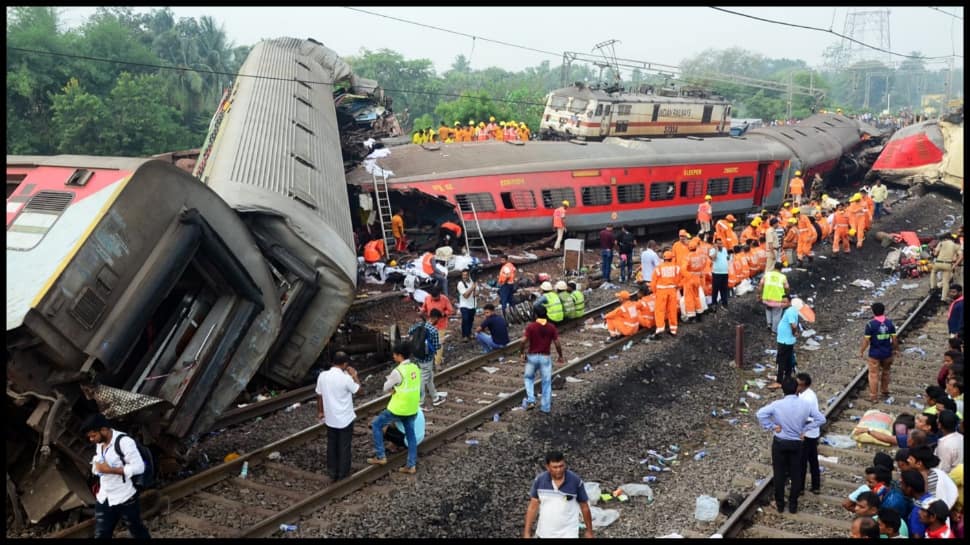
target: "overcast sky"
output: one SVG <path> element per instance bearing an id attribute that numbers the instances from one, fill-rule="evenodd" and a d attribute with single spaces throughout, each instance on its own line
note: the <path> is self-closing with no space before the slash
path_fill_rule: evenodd
<path id="1" fill-rule="evenodd" d="M 176 16 L 195 17 L 210 15 L 223 25 L 229 38 L 237 45 L 251 45 L 265 38 L 286 36 L 316 39 L 343 56 L 354 55 L 362 49 L 390 48 L 409 58 L 431 58 L 439 74 L 447 70 L 458 53 L 470 58 L 474 70 L 494 66 L 515 71 L 548 60 L 555 66 L 560 64 L 562 51 L 590 52 L 596 43 L 616 38 L 616 57 L 675 65 L 709 48 L 740 47 L 773 58 L 803 59 L 813 68 L 822 65 L 824 48 L 842 40 L 832 34 L 769 23 L 698 6 L 690 7 L 390 7 L 366 6 L 362 9 L 442 28 L 556 53 L 549 55 L 470 38 L 338 7 L 199 7 L 173 6 Z M 928 7 L 725 7 L 730 10 L 772 20 L 845 32 L 847 13 L 889 9 L 890 50 L 906 54 L 916 50 L 927 56 L 964 55 L 963 21 Z M 72 27 L 94 12 L 94 7 L 62 7 L 64 21 Z M 865 28 L 853 35 L 870 45 L 881 45 L 877 29 Z M 947 6 L 938 9 L 963 17 L 963 7 Z M 955 66 L 963 66 L 963 57 L 957 57 Z M 946 64 L 930 64 L 938 69 Z M 891 57 L 897 63 L 903 57 Z M 135 8 L 143 12 L 152 8 Z"/>

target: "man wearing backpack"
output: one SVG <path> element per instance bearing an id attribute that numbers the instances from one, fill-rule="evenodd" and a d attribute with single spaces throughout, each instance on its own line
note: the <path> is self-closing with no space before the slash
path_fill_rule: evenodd
<path id="1" fill-rule="evenodd" d="M 132 481 L 134 477 L 145 474 L 149 471 L 135 439 L 112 428 L 104 416 L 99 413 L 90 416 L 84 421 L 81 432 L 86 435 L 89 442 L 95 445 L 96 452 L 92 460 L 92 473 L 99 478 L 95 509 L 95 538 L 107 539 L 112 537 L 115 528 L 119 519 L 124 519 L 132 537 L 138 539 L 147 539 L 151 537 L 141 518 L 141 513 L 137 489 Z"/>
<path id="2" fill-rule="evenodd" d="M 434 384 L 435 355 L 440 348 L 438 330 L 426 321 L 423 313 L 419 313 L 419 321 L 410 328 L 408 332 L 409 337 L 410 357 L 419 368 L 421 372 L 420 391 L 420 402 L 423 406 L 426 391 L 431 398 L 433 406 L 437 406 L 444 402 L 445 398 L 439 395 Z M 433 309 L 429 312 L 432 320 L 437 320 L 441 318 L 441 312 L 437 309 Z M 426 407 L 425 411 L 432 410 Z"/>

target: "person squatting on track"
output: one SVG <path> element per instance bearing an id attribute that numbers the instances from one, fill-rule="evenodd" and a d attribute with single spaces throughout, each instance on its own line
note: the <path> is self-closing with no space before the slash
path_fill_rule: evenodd
<path id="1" fill-rule="evenodd" d="M 361 385 L 355 369 L 349 365 L 350 359 L 346 353 L 339 351 L 334 354 L 332 366 L 319 374 L 316 387 L 318 420 L 324 421 L 327 429 L 327 470 L 333 480 L 341 480 L 351 473 L 351 462 L 353 427 L 356 416 L 353 404 L 353 395 L 359 393 Z"/>
<path id="2" fill-rule="evenodd" d="M 790 478 L 792 483 L 788 503 L 789 513 L 796 513 L 798 498 L 803 486 L 802 441 L 805 433 L 823 426 L 827 419 L 818 409 L 797 396 L 797 383 L 789 377 L 781 385 L 784 397 L 761 408 L 756 413 L 760 426 L 773 432 L 772 455 L 774 494 L 777 511 L 781 514 L 786 508 L 785 493 L 786 482 Z"/>
<path id="3" fill-rule="evenodd" d="M 146 466 L 134 439 L 111 427 L 104 414 L 97 413 L 88 417 L 82 425 L 81 430 L 89 442 L 95 445 L 96 452 L 92 459 L 91 468 L 92 475 L 98 477 L 98 485 L 95 497 L 95 539 L 110 539 L 119 520 L 124 520 L 132 537 L 136 539 L 150 539 L 150 534 L 141 519 L 141 510 L 138 491 L 132 482 L 132 477 L 146 472 Z"/>
<path id="4" fill-rule="evenodd" d="M 384 438 L 383 431 L 385 426 L 399 420 L 404 426 L 408 450 L 406 465 L 400 468 L 401 473 L 416 474 L 417 450 L 417 440 L 414 427 L 416 416 L 420 409 L 421 371 L 419 367 L 408 359 L 410 355 L 410 347 L 404 343 L 398 343 L 393 349 L 393 356 L 396 366 L 388 375 L 383 386 L 383 392 L 392 392 L 387 406 L 371 423 L 373 443 L 375 456 L 367 459 L 367 463 L 373 465 L 386 465 Z"/>

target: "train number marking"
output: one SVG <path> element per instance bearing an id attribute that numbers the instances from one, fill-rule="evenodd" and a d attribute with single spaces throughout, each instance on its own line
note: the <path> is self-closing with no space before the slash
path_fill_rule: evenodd
<path id="1" fill-rule="evenodd" d="M 678 126 L 669 125 L 668 126 L 664 126 L 664 134 L 676 134 L 678 131 Z"/>
<path id="2" fill-rule="evenodd" d="M 454 190 L 453 184 L 449 183 L 445 184 L 434 184 L 431 188 L 435 191 L 450 191 Z"/>
<path id="3" fill-rule="evenodd" d="M 684 176 L 694 176 L 701 175 L 702 173 L 702 169 L 698 168 L 694 168 L 696 169 L 684 169 Z"/>

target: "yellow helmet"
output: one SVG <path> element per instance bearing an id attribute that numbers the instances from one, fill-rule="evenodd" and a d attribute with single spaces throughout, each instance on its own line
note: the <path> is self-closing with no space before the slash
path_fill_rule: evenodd
<path id="1" fill-rule="evenodd" d="M 481 122 L 479 122 L 479 126 L 482 127 L 486 126 L 485 122 L 483 121 Z"/>
<path id="2" fill-rule="evenodd" d="M 854 236 L 856 233 L 856 229 L 852 228 L 850 228 L 848 232 L 848 233 L 850 236 Z"/>
<path id="3" fill-rule="evenodd" d="M 751 222 L 750 225 L 755 227 L 759 226 L 762 222 L 761 216 L 757 216 L 759 217 L 755 217 Z"/>
<path id="4" fill-rule="evenodd" d="M 792 214 L 800 214 L 800 208 L 796 207 L 797 208 L 793 208 L 791 211 Z"/>
<path id="5" fill-rule="evenodd" d="M 788 221 L 789 224 L 793 224 L 797 223 L 797 219 L 793 218 L 789 218 Z"/>
<path id="6" fill-rule="evenodd" d="M 855 193 L 857 194 L 852 195 L 849 200 L 851 202 L 860 201 L 862 197 L 860 193 Z"/>
<path id="7" fill-rule="evenodd" d="M 396 260 L 392 260 L 387 264 L 392 267 L 396 267 L 397 265 L 397 264 Z"/>
<path id="8" fill-rule="evenodd" d="M 455 121 L 454 124 L 454 126 L 458 127 L 462 126 L 461 125 L 459 121 Z"/>
<path id="9" fill-rule="evenodd" d="M 498 124 L 502 127 L 505 127 L 506 126 L 506 122 L 504 121 L 502 121 Z"/>
<path id="10" fill-rule="evenodd" d="M 783 205 L 783 207 L 788 208 L 792 205 L 791 204 L 790 202 L 784 202 Z"/>
<path id="11" fill-rule="evenodd" d="M 474 120 L 470 119 L 468 122 L 468 125 L 473 126 L 475 124 Z"/>
<path id="12" fill-rule="evenodd" d="M 841 114 L 842 113 L 842 109 L 841 108 L 837 108 L 837 110 L 836 110 L 838 114 Z"/>
<path id="13" fill-rule="evenodd" d="M 825 201 L 829 199 L 829 196 L 827 194 L 823 194 L 821 197 L 822 200 Z"/>
<path id="14" fill-rule="evenodd" d="M 495 120 L 494 116 L 490 116 L 489 119 L 490 122 L 494 122 Z"/>
<path id="15" fill-rule="evenodd" d="M 562 203 L 562 205 L 568 207 L 570 206 L 570 202 L 567 200 L 563 200 Z"/>
<path id="16" fill-rule="evenodd" d="M 712 196 L 710 195 L 705 195 L 705 200 L 712 200 Z"/>

